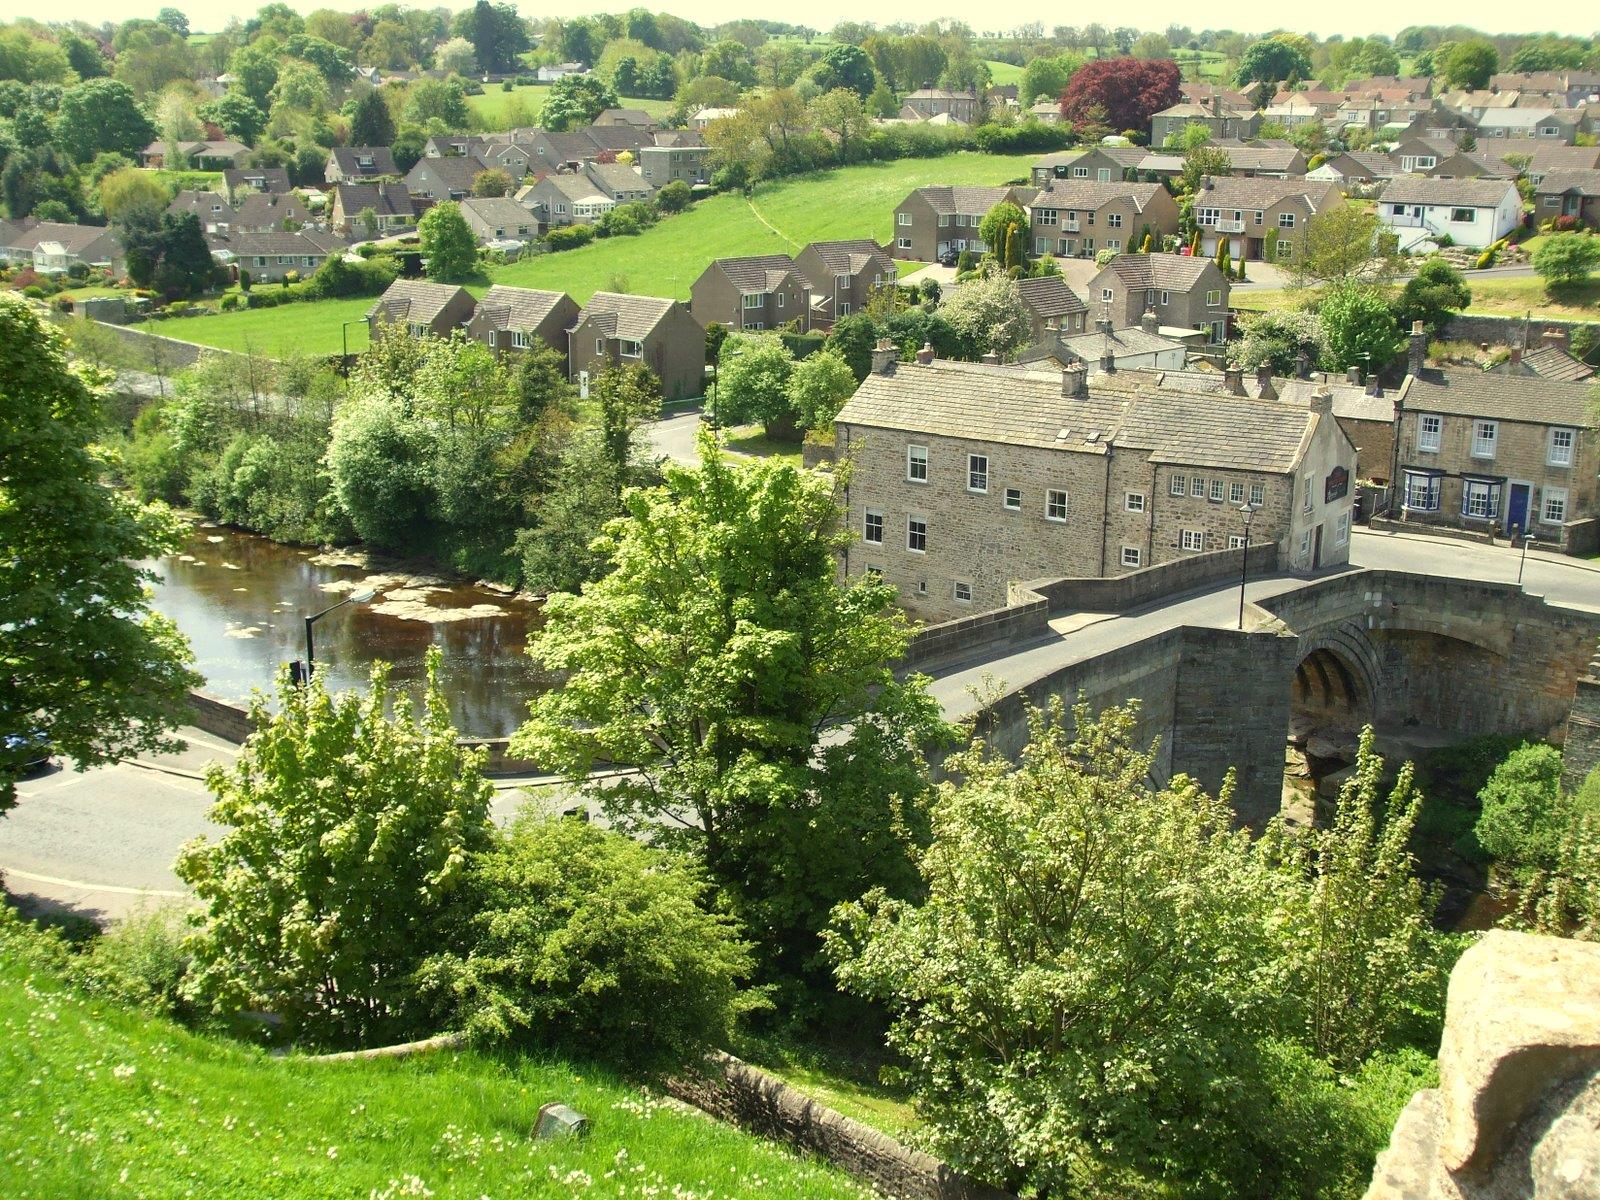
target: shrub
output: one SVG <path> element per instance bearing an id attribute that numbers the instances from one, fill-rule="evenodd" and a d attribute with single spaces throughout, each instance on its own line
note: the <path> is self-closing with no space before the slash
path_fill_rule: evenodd
<path id="1" fill-rule="evenodd" d="M 1481 810 L 1475 831 L 1479 844 L 1514 876 L 1526 876 L 1529 872 L 1553 867 L 1563 838 L 1574 821 L 1573 799 L 1561 793 L 1562 757 L 1551 745 L 1523 744 L 1503 760 L 1478 794 Z"/>
<path id="2" fill-rule="evenodd" d="M 187 904 L 176 902 L 147 908 L 142 906 L 93 942 L 88 953 L 75 963 L 80 980 L 92 989 L 134 1005 L 167 1014 L 179 1013 L 186 1007 L 182 991 L 193 958 L 184 943 L 188 933 Z"/>
<path id="3" fill-rule="evenodd" d="M 510 79 L 502 80 L 501 88 L 502 92 L 511 93 L 514 89 L 514 85 Z"/>
<path id="4" fill-rule="evenodd" d="M 219 307 L 221 311 L 231 311 L 237 308 L 239 303 L 239 297 L 237 294 L 229 293 L 222 296 L 219 302 Z"/>
<path id="5" fill-rule="evenodd" d="M 419 972 L 420 986 L 446 997 L 457 1027 L 480 1039 L 528 1043 L 650 1064 L 687 1060 L 706 1047 L 726 1044 L 741 1014 L 761 1001 L 738 985 L 752 970 L 752 954 L 729 917 L 707 910 L 709 884 L 686 860 L 579 821 L 524 816 L 490 849 L 473 857 L 468 883 L 478 907 L 456 943 L 470 948 L 436 955 Z"/>
<path id="6" fill-rule="evenodd" d="M 593 228 L 587 225 L 575 225 L 551 229 L 544 237 L 548 250 L 557 251 L 572 249 L 585 245 L 594 239 L 595 234 Z"/>

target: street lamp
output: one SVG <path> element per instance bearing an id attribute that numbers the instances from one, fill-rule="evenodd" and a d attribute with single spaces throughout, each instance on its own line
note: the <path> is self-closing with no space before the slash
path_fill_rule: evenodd
<path id="1" fill-rule="evenodd" d="M 1527 551 L 1530 543 L 1536 542 L 1536 536 L 1530 533 L 1523 534 L 1517 582 L 1520 588 L 1522 583 Z"/>
<path id="2" fill-rule="evenodd" d="M 373 599 L 376 594 L 375 589 L 367 588 L 350 594 L 333 605 L 304 619 L 305 626 L 306 660 L 305 679 L 309 681 L 314 671 L 314 649 L 313 626 L 316 621 L 343 606 L 352 603 L 365 603 Z"/>
<path id="3" fill-rule="evenodd" d="M 1241 569 L 1239 601 L 1238 628 L 1242 631 L 1244 627 L 1245 590 L 1248 566 L 1248 553 L 1250 541 L 1250 531 L 1253 517 L 1259 506 L 1248 502 L 1241 505 L 1239 509 L 1244 519 L 1244 536 L 1241 559 Z"/>

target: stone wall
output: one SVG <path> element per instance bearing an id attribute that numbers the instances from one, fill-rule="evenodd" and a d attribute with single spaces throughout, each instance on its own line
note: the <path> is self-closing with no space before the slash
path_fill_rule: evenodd
<path id="1" fill-rule="evenodd" d="M 1568 719 L 1563 749 L 1563 785 L 1568 792 L 1575 792 L 1593 770 L 1600 769 L 1600 651 L 1596 652 L 1584 676 L 1577 681 L 1575 697 Z"/>
<path id="2" fill-rule="evenodd" d="M 1573 332 L 1589 323 L 1556 319 L 1472 314 L 1457 314 L 1445 324 L 1438 335 L 1441 340 L 1458 340 L 1497 345 L 1524 344 L 1530 348 L 1541 346 L 1544 333 L 1553 329 L 1567 336 L 1569 346 Z"/>
<path id="3" fill-rule="evenodd" d="M 844 1170 L 866 1180 L 884 1194 L 908 1200 L 1014 1200 L 1011 1194 L 969 1179 L 928 1154 L 904 1146 L 871 1127 L 833 1111 L 775 1077 L 721 1052 L 711 1055 L 704 1072 L 671 1080 L 666 1086 L 670 1094 L 714 1116 L 820 1156 Z"/>
<path id="4" fill-rule="evenodd" d="M 990 652 L 1005 644 L 1022 642 L 1048 633 L 1048 605 L 1044 597 L 1027 590 L 1014 587 L 1012 601 L 1004 607 L 952 620 L 925 625 L 917 629 L 901 662 L 902 669 L 924 669 L 935 663 L 948 663 L 983 652 Z"/>
<path id="5" fill-rule="evenodd" d="M 178 371 L 195 365 L 204 353 L 232 355 L 231 351 L 218 350 L 124 325 L 101 323 L 102 328 L 111 332 L 127 347 L 134 352 L 136 364 L 142 369 L 148 369 L 160 374 Z"/>
<path id="6" fill-rule="evenodd" d="M 1112 578 L 1067 578 L 1033 581 L 1019 586 L 1047 599 L 1051 616 L 1080 612 L 1119 612 L 1198 589 L 1213 583 L 1238 579 L 1246 552 L 1242 548 L 1197 554 Z M 1276 543 L 1252 544 L 1248 551 L 1250 578 L 1256 578 L 1276 572 L 1280 548 Z"/>
<path id="7" fill-rule="evenodd" d="M 1439 1060 L 1440 1087 L 1417 1092 L 1398 1118 L 1389 1146 L 1379 1156 L 1365 1200 L 1590 1200 L 1600 1194 L 1600 945 L 1493 930 L 1464 954 L 1451 974 Z"/>

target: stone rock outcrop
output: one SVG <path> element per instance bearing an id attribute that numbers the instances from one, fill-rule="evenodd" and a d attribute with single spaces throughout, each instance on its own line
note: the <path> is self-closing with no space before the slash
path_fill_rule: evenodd
<path id="1" fill-rule="evenodd" d="M 1493 930 L 1463 956 L 1451 976 L 1439 1061 L 1440 1088 L 1418 1092 L 1400 1115 L 1388 1148 L 1380 1154 L 1365 1200 L 1593 1200 L 1600 1195 L 1600 945 Z"/>

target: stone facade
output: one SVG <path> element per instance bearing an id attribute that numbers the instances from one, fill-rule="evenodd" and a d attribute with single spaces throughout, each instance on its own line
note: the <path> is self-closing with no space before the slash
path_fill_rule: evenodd
<path id="1" fill-rule="evenodd" d="M 1179 230 L 1179 211 L 1175 201 L 1162 185 L 1117 182 L 1107 183 L 1071 180 L 1053 181 L 1035 196 L 1029 208 L 1032 252 L 1038 255 L 1052 254 L 1063 257 L 1094 257 L 1100 250 L 1129 251 L 1139 248 L 1147 231 L 1158 241 L 1165 235 L 1176 235 Z"/>
<path id="2" fill-rule="evenodd" d="M 1600 651 L 1597 651 L 1586 672 L 1577 682 L 1573 705 L 1568 718 L 1563 748 L 1563 786 L 1569 792 L 1575 793 L 1591 773 L 1600 768 Z"/>

